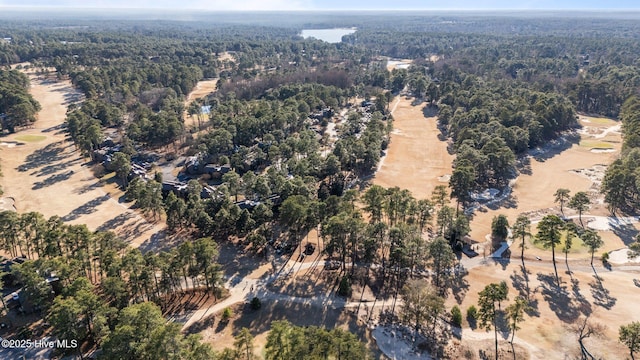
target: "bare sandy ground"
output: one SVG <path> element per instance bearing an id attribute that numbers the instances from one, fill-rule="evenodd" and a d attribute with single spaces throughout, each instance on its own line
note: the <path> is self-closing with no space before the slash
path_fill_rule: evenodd
<path id="1" fill-rule="evenodd" d="M 568 254 L 573 278 L 565 272 L 564 255 L 557 250 L 558 269 L 563 281 L 563 291 L 558 291 L 553 284 L 550 251 L 536 248 L 530 242 L 524 256 L 531 260 L 540 255 L 543 261 L 529 261 L 527 266 L 530 290 L 537 309 L 533 315 L 527 317 L 518 335 L 522 344 L 529 348 L 531 359 L 564 359 L 579 355 L 577 339 L 570 329 L 570 325 L 581 315 L 590 314 L 592 321 L 606 325 L 605 338 L 589 338 L 585 342 L 591 352 L 605 358 L 625 358 L 627 349 L 617 341 L 618 326 L 640 320 L 635 307 L 635 298 L 639 291 L 636 282 L 640 268 L 605 270 L 596 259 L 596 269 L 602 280 L 596 278 L 587 260 L 589 253 L 583 249 Z M 559 188 L 567 188 L 573 193 L 584 191 L 596 194 L 598 177 L 619 154 L 621 142 L 618 124 L 611 120 L 579 116 L 584 129 L 580 131 L 581 141 L 565 150 L 531 159 L 530 171 L 522 173 L 516 180 L 511 198 L 500 207 L 476 212 L 471 225 L 473 238 L 482 242 L 490 231 L 491 220 L 495 215 L 506 214 L 512 222 L 520 213 L 529 212 L 536 216 L 560 212 L 554 201 L 554 191 Z M 385 186 L 398 186 L 409 189 L 419 198 L 429 197 L 434 186 L 440 183 L 438 177 L 451 172 L 451 157 L 446 152 L 446 144 L 438 140 L 434 117 L 432 121 L 423 118 L 420 107 L 412 107 L 408 100 L 403 99 L 394 114 L 396 133 L 392 137 L 388 155 L 373 182 Z M 460 308 L 465 312 L 469 305 L 477 304 L 477 293 L 488 283 L 506 280 L 511 288 L 509 296 L 511 300 L 518 294 L 517 288 L 524 289 L 524 280 L 517 255 L 519 250 L 516 244 L 511 249 L 513 257 L 510 264 L 480 266 L 469 271 Z M 606 245 L 595 254 L 621 248 L 637 230 L 633 226 L 617 231 L 600 231 Z M 463 333 L 462 345 L 474 349 L 478 348 L 477 340 L 491 341 L 493 334 L 477 330 Z M 585 216 L 585 225 L 589 220 L 589 215 L 609 215 L 602 203 L 594 205 Z M 565 208 L 565 214 L 575 217 L 575 211 Z M 610 153 L 593 151 L 604 148 L 611 149 Z M 454 306 L 455 299 L 450 297 L 448 307 Z"/>
<path id="2" fill-rule="evenodd" d="M 393 113 L 394 121 L 394 130 L 391 136 L 391 142 L 386 154 L 372 182 L 385 187 L 398 186 L 403 189 L 409 189 L 417 199 L 430 198 L 433 190 L 437 185 L 447 185 L 454 157 L 447 152 L 447 143 L 438 139 L 437 117 L 426 117 L 422 110 L 425 105 L 411 106 L 412 99 L 400 97 Z"/>
<path id="3" fill-rule="evenodd" d="M 218 81 L 217 77 L 216 79 L 203 80 L 198 82 L 195 89 L 188 95 L 184 105 L 185 107 L 184 120 L 185 118 L 185 128 L 194 128 L 198 126 L 198 119 L 197 115 L 189 116 L 187 111 L 190 104 L 197 99 L 204 97 L 215 91 Z M 203 123 L 204 122 L 208 121 L 208 116 L 204 115 L 201 115 Z"/>
<path id="4" fill-rule="evenodd" d="M 477 240 L 484 239 L 485 234 L 490 233 L 491 218 L 499 214 L 506 214 L 512 223 L 520 213 L 546 209 L 552 211 L 559 211 L 554 201 L 554 193 L 559 188 L 567 188 L 573 194 L 579 191 L 592 191 L 593 180 L 577 172 L 578 170 L 594 168 L 598 165 L 608 165 L 618 156 L 621 145 L 621 138 L 619 133 L 609 131 L 604 138 L 597 141 L 606 140 L 614 151 L 609 153 L 593 153 L 591 147 L 576 144 L 554 156 L 547 159 L 531 159 L 531 166 L 530 173 L 523 173 L 516 179 L 511 198 L 505 205 L 495 210 L 489 210 L 485 212 L 477 211 L 471 223 L 472 232 L 471 237 Z M 605 133 L 609 127 L 615 126 L 615 122 L 598 124 L 590 122 L 587 117 L 581 116 L 581 121 L 585 128 L 581 135 L 583 140 L 592 140 L 600 134 Z M 594 207 L 591 212 L 604 212 L 604 206 Z M 576 213 L 565 206 L 565 215 Z M 602 233 L 611 240 L 615 240 L 610 233 Z M 616 246 L 623 246 L 620 238 Z"/>
<path id="5" fill-rule="evenodd" d="M 218 59 L 223 62 L 227 61 L 230 62 L 235 62 L 235 55 L 231 53 L 227 52 L 224 52 L 219 55 Z"/>
<path id="6" fill-rule="evenodd" d="M 595 266 L 601 282 L 597 280 L 588 264 L 574 265 L 572 278 L 567 274 L 564 264 L 558 264 L 562 283 L 562 291 L 557 291 L 554 283 L 553 270 L 549 263 L 526 262 L 531 294 L 535 310 L 531 315 L 525 315 L 525 320 L 516 335 L 523 343 L 532 345 L 530 353 L 532 359 L 566 359 L 578 354 L 579 348 L 576 335 L 570 330 L 570 326 L 579 316 L 590 315 L 590 321 L 606 325 L 605 338 L 589 338 L 584 342 L 592 354 L 597 354 L 606 359 L 623 359 L 629 351 L 617 341 L 619 326 L 634 321 L 640 321 L 640 316 L 636 310 L 635 298 L 640 290 L 633 284 L 639 275 L 634 271 L 609 271 L 599 266 Z M 505 280 L 509 286 L 509 301 L 501 305 L 504 309 L 520 292 L 527 293 L 520 261 L 516 260 L 504 266 L 497 263 L 479 267 L 472 269 L 466 279 L 468 287 L 466 296 L 460 305 L 464 316 L 469 305 L 477 304 L 477 294 L 487 283 Z M 493 332 L 488 333 L 483 330 L 476 330 L 463 336 L 462 340 L 476 340 L 484 337 L 493 339 Z M 454 299 L 450 296 L 448 307 L 454 306 Z M 499 334 L 500 342 L 508 341 Z"/>
<path id="7" fill-rule="evenodd" d="M 112 185 L 105 186 L 97 179 L 93 175 L 86 165 L 87 159 L 82 158 L 71 141 L 67 141 L 65 132 L 61 128 L 65 119 L 66 108 L 69 103 L 78 99 L 80 95 L 73 89 L 69 81 L 42 81 L 31 74 L 31 93 L 42 105 L 35 127 L 4 136 L 0 141 L 9 143 L 15 141 L 20 145 L 13 146 L 0 146 L 0 160 L 4 175 L 0 180 L 6 196 L 15 199 L 14 205 L 18 212 L 39 211 L 47 217 L 55 215 L 62 217 L 66 222 L 77 224 L 87 224 L 90 229 L 113 230 L 133 246 L 138 246 L 163 237 L 163 225 L 150 223 L 118 201 L 121 192 Z M 37 135 L 45 137 L 39 141 L 28 142 L 15 140 L 25 135 Z"/>

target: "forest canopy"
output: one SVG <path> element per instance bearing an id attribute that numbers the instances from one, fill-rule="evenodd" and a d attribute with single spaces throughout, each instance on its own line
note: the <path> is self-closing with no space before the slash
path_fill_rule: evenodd
<path id="1" fill-rule="evenodd" d="M 0 69 L 0 117 L 2 129 L 13 133 L 17 127 L 23 127 L 34 123 L 36 120 L 35 116 L 40 109 L 40 104 L 28 93 L 29 84 L 29 80 L 27 76 L 18 70 L 4 70 Z"/>

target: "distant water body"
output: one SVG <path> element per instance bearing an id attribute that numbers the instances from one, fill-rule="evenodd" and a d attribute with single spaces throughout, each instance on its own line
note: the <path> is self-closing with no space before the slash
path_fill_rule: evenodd
<path id="1" fill-rule="evenodd" d="M 334 28 L 332 29 L 306 29 L 302 30 L 301 35 L 304 39 L 312 37 L 326 42 L 333 43 L 340 43 L 342 40 L 342 36 L 350 34 L 355 33 L 357 29 L 353 28 Z"/>

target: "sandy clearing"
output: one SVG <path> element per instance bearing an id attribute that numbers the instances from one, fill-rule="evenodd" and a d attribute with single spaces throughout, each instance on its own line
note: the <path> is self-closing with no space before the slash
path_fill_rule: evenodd
<path id="1" fill-rule="evenodd" d="M 184 105 L 185 111 L 183 116 L 185 123 L 185 128 L 196 128 L 198 125 L 198 115 L 189 116 L 187 111 L 191 103 L 197 99 L 204 97 L 215 91 L 217 87 L 218 79 L 211 79 L 199 81 L 196 86 L 194 90 L 188 94 L 187 98 Z M 202 120 L 200 121 L 206 122 L 209 116 L 205 115 L 201 115 Z"/>
<path id="2" fill-rule="evenodd" d="M 531 159 L 530 173 L 523 173 L 516 179 L 509 206 L 483 212 L 477 211 L 471 223 L 471 237 L 476 240 L 483 239 L 486 234 L 490 232 L 490 226 L 492 218 L 500 213 L 508 216 L 510 222 L 514 221 L 520 213 L 545 209 L 557 211 L 553 193 L 559 188 L 567 188 L 573 194 L 579 191 L 588 191 L 592 185 L 592 180 L 575 172 L 581 169 L 589 169 L 601 164 L 609 164 L 616 158 L 621 146 L 621 134 L 606 130 L 618 125 L 604 124 L 600 121 L 589 122 L 589 117 L 581 116 L 581 121 L 586 130 L 581 133 L 582 140 L 591 140 L 607 131 L 607 139 L 611 141 L 614 152 L 593 152 L 588 148 L 575 144 L 568 149 L 548 159 Z M 572 210 L 564 208 L 567 215 L 575 214 Z"/>
<path id="3" fill-rule="evenodd" d="M 588 265 L 573 269 L 573 280 L 566 274 L 564 264 L 558 264 L 559 274 L 566 292 L 558 292 L 554 286 L 549 286 L 549 280 L 553 271 L 549 264 L 542 266 L 532 262 L 526 262 L 526 268 L 529 274 L 529 286 L 532 292 L 532 297 L 539 313 L 535 316 L 525 316 L 525 321 L 517 335 L 523 342 L 534 345 L 538 350 L 531 352 L 531 359 L 564 359 L 579 348 L 576 338 L 568 329 L 568 322 L 574 320 L 579 314 L 591 312 L 591 320 L 607 325 L 606 335 L 604 339 L 588 339 L 587 345 L 591 351 L 607 358 L 624 358 L 627 353 L 626 348 L 616 340 L 619 326 L 640 319 L 636 309 L 635 299 L 640 291 L 633 283 L 638 276 L 636 272 L 608 271 L 597 265 L 596 270 L 601 278 L 604 291 L 599 285 Z M 513 261 L 503 266 L 498 263 L 472 268 L 466 278 L 468 286 L 467 294 L 460 305 L 464 315 L 469 306 L 477 303 L 477 295 L 487 283 L 506 280 L 510 288 L 508 301 L 501 307 L 506 307 L 518 294 L 515 284 L 524 291 L 521 265 L 520 261 Z M 451 296 L 446 304 L 449 309 L 456 303 Z M 474 332 L 485 334 L 484 330 L 475 330 Z M 609 311 L 603 305 L 611 306 Z M 507 340 L 499 335 L 501 341 Z M 466 339 L 463 334 L 463 344 Z"/>
<path id="4" fill-rule="evenodd" d="M 6 136 L 3 140 L 9 143 L 17 138 L 28 136 L 44 136 L 45 138 L 37 142 L 26 142 L 19 146 L 0 148 L 0 160 L 4 175 L 0 180 L 6 196 L 15 199 L 15 207 L 18 212 L 38 211 L 46 217 L 57 215 L 67 222 L 76 224 L 85 223 L 90 229 L 113 230 L 133 246 L 138 246 L 147 241 L 163 237 L 162 225 L 149 223 L 142 217 L 117 201 L 122 192 L 111 186 L 103 186 L 87 167 L 86 162 L 75 148 L 72 142 L 66 141 L 66 135 L 61 127 L 65 120 L 67 105 L 80 97 L 69 81 L 55 81 L 38 79 L 30 73 L 31 81 L 30 93 L 43 105 L 34 127 Z"/>
<path id="5" fill-rule="evenodd" d="M 372 337 L 375 339 L 378 346 L 385 355 L 391 359 L 420 360 L 431 360 L 432 358 L 426 353 L 416 353 L 410 344 L 412 340 L 408 338 L 403 338 L 404 335 L 400 332 L 388 327 L 382 326 L 377 326 L 372 332 Z"/>
<path id="6" fill-rule="evenodd" d="M 449 154 L 447 150 L 447 143 L 438 139 L 440 132 L 437 127 L 437 117 L 426 117 L 423 111 L 424 105 L 412 106 L 412 100 L 404 97 L 399 97 L 395 105 L 393 114 L 394 120 L 394 130 L 391 135 L 391 141 L 386 155 L 374 177 L 373 183 L 386 187 L 398 186 L 403 189 L 409 189 L 417 199 L 430 198 L 433 189 L 438 185 L 447 185 L 449 181 L 441 181 L 451 172 L 454 156 Z"/>
<path id="7" fill-rule="evenodd" d="M 234 53 L 228 52 L 224 52 L 220 54 L 219 53 L 218 60 L 223 62 L 225 61 L 234 62 L 235 62 L 235 51 Z"/>
<path id="8" fill-rule="evenodd" d="M 601 231 L 611 231 L 616 228 L 620 227 L 627 226 L 640 222 L 640 217 L 608 217 L 594 216 L 596 217 L 591 217 L 586 226 L 594 230 Z"/>
<path id="9" fill-rule="evenodd" d="M 398 59 L 391 60 L 391 59 L 387 61 L 387 70 L 391 72 L 392 70 L 397 69 L 408 69 L 413 62 L 413 60 L 409 59 L 404 59 L 396 60 Z"/>

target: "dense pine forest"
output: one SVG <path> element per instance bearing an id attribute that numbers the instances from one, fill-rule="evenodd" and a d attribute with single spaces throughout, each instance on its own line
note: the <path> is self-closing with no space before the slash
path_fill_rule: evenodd
<path id="1" fill-rule="evenodd" d="M 218 256 L 222 244 L 243 242 L 259 262 L 276 253 L 290 254 L 314 229 L 323 237 L 325 255 L 340 268 L 334 292 L 351 297 L 354 284 L 363 283 L 395 301 L 388 319 L 408 326 L 425 337 L 428 350 L 437 357 L 446 357 L 451 324 L 459 324 L 460 309 L 447 311 L 443 305 L 448 297 L 463 298 L 468 285 L 464 271 L 453 271 L 465 236 L 470 232 L 468 208 L 474 192 L 505 188 L 523 169 L 521 159 L 531 151 L 578 130 L 577 112 L 621 119 L 625 138 L 622 157 L 609 168 L 602 187 L 611 211 L 636 211 L 639 203 L 637 164 L 640 74 L 640 24 L 622 13 L 607 18 L 590 14 L 527 14 L 474 15 L 466 14 L 306 14 L 233 14 L 195 15 L 191 21 L 108 19 L 103 15 L 55 15 L 48 19 L 27 20 L 0 14 L 0 112 L 3 130 L 10 134 L 34 123 L 40 106 L 29 93 L 29 78 L 19 70 L 27 68 L 53 80 L 69 80 L 84 96 L 82 103 L 69 105 L 64 129 L 75 146 L 94 167 L 96 175 L 114 172 L 125 201 L 152 221 L 165 222 L 169 231 L 186 239 L 172 248 L 140 250 L 126 245 L 115 232 L 65 223 L 60 217 L 7 211 L 0 213 L 0 247 L 8 258 L 25 257 L 10 273 L 55 337 L 77 339 L 83 344 L 68 355 L 100 349 L 100 359 L 254 359 L 252 328 L 238 331 L 234 348 L 213 348 L 195 335 L 184 335 L 177 324 L 162 317 L 176 295 L 197 287 L 217 299 L 227 297 Z M 418 199 L 407 190 L 368 184 L 389 145 L 394 121 L 390 106 L 399 96 L 419 99 L 425 111 L 437 113 L 439 129 L 455 158 L 449 186 L 438 186 L 429 199 Z M 272 322 L 263 354 L 266 359 L 363 359 L 380 356 L 365 344 L 367 339 L 345 330 L 295 326 L 286 321 Z M 303 28 L 357 27 L 357 31 L 336 44 L 299 36 Z M 218 79 L 215 91 L 184 106 L 188 94 L 204 79 Z M 182 158 L 181 175 L 172 179 L 158 167 L 141 177 L 138 169 L 157 165 Z M 386 70 L 389 59 L 411 59 L 410 67 Z M 335 115 L 343 118 L 337 132 L 328 124 Z M 56 293 L 47 279 L 53 277 L 63 286 Z M 504 239 L 508 235 L 507 224 L 497 225 Z M 189 125 L 184 118 L 198 119 Z"/>
<path id="2" fill-rule="evenodd" d="M 30 125 L 36 120 L 35 115 L 40 109 L 40 104 L 28 93 L 29 79 L 23 74 L 14 70 L 9 71 L 5 70 L 0 70 L 0 117 L 2 129 L 10 132 L 14 132 L 18 128 Z"/>

